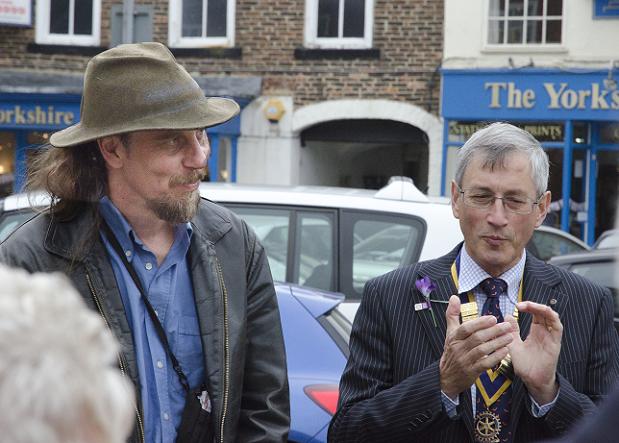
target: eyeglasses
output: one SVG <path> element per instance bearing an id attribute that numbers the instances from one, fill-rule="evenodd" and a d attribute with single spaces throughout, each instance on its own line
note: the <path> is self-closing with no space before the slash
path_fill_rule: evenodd
<path id="1" fill-rule="evenodd" d="M 507 211 L 522 215 L 527 215 L 532 213 L 535 205 L 539 205 L 539 202 L 543 195 L 534 200 L 524 195 L 517 194 L 500 197 L 495 196 L 495 195 L 484 190 L 474 189 L 465 191 L 456 185 L 465 205 L 471 207 L 481 209 L 487 209 L 494 205 L 496 199 L 501 200 L 504 207 Z"/>

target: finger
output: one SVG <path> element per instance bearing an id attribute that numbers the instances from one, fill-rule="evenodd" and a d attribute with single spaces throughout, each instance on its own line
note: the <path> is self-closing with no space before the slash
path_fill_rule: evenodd
<path id="1" fill-rule="evenodd" d="M 474 371 L 479 374 L 488 369 L 494 368 L 507 356 L 509 352 L 507 347 L 502 347 L 497 349 L 492 353 L 478 360 L 471 366 Z"/>
<path id="2" fill-rule="evenodd" d="M 449 300 L 449 303 L 446 310 L 446 314 L 447 334 L 457 329 L 460 325 L 460 300 L 458 296 L 452 295 Z"/>
<path id="3" fill-rule="evenodd" d="M 527 312 L 533 316 L 533 323 L 542 325 L 551 332 L 562 333 L 562 325 L 558 313 L 548 306 L 537 303 L 527 301 L 525 302 L 518 302 L 517 307 L 520 312 Z"/>
<path id="4" fill-rule="evenodd" d="M 477 362 L 479 360 L 484 359 L 501 349 L 506 348 L 513 341 L 513 337 L 511 333 L 505 333 L 507 334 L 500 335 L 492 339 L 482 343 L 470 350 L 467 357 L 473 362 Z"/>
<path id="5" fill-rule="evenodd" d="M 504 322 L 497 324 L 491 324 L 489 327 L 485 328 L 478 329 L 463 340 L 469 342 L 469 348 L 471 349 L 476 346 L 489 341 L 497 337 L 506 335 L 511 337 L 512 329 L 510 324 Z"/>
<path id="6" fill-rule="evenodd" d="M 509 314 L 505 316 L 505 323 L 507 323 L 511 326 L 512 330 L 512 333 L 514 340 L 521 341 L 519 325 L 516 319 L 516 318 Z"/>
<path id="7" fill-rule="evenodd" d="M 492 327 L 497 325 L 497 321 L 495 317 L 490 315 L 489 317 L 488 315 L 468 321 L 464 323 L 456 330 L 455 334 L 455 338 L 459 340 L 466 340 L 472 335 L 478 332 Z M 487 335 L 486 340 L 497 334 L 495 331 L 494 335 Z"/>

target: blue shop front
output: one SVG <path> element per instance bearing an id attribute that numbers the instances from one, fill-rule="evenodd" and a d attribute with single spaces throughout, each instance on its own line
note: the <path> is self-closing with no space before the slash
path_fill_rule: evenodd
<path id="1" fill-rule="evenodd" d="M 29 164 L 39 148 L 46 143 L 53 132 L 79 122 L 81 95 L 65 94 L 0 93 L 0 197 L 22 190 Z M 236 182 L 237 142 L 240 135 L 240 115 L 227 123 L 207 130 L 211 146 L 211 156 L 209 160 L 209 180 Z M 235 99 L 243 108 L 250 100 L 246 98 Z"/>
<path id="2" fill-rule="evenodd" d="M 572 70 L 568 71 L 533 68 L 511 69 L 458 70 L 445 68 L 442 72 L 442 114 L 444 122 L 441 194 L 448 194 L 453 176 L 457 151 L 473 132 L 493 121 L 507 121 L 528 131 L 541 142 L 550 159 L 549 189 L 552 194 L 553 204 L 545 222 L 578 236 L 590 244 L 605 230 L 613 227 L 618 197 L 619 171 L 619 72 Z"/>

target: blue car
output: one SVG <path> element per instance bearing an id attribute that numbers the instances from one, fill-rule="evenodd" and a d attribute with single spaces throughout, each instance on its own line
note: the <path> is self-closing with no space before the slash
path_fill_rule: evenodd
<path id="1" fill-rule="evenodd" d="M 344 300 L 345 296 L 287 284 L 277 283 L 276 288 L 287 355 L 288 374 L 290 387 L 291 423 L 289 442 L 309 442 L 313 443 L 326 442 L 329 422 L 336 409 L 339 391 L 339 381 L 348 357 L 348 343 L 351 325 L 348 319 L 335 308 Z"/>

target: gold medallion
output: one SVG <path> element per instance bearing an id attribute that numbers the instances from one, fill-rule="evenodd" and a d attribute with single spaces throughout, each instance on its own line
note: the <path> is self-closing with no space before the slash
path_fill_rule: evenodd
<path id="1" fill-rule="evenodd" d="M 476 414 L 474 426 L 475 425 L 474 433 L 476 442 L 481 443 L 500 443 L 499 436 L 501 428 L 501 422 L 499 416 L 489 411 L 484 411 Z"/>

